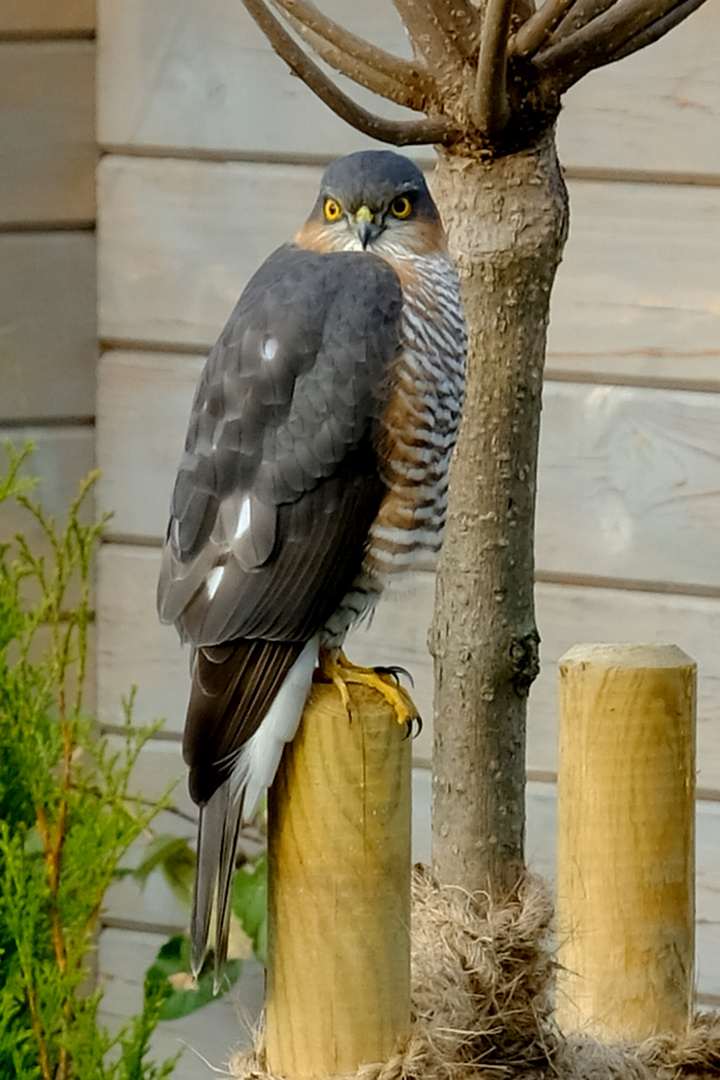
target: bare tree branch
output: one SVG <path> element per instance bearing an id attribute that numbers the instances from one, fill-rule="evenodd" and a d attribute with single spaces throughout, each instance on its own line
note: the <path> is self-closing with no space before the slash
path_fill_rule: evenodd
<path id="1" fill-rule="evenodd" d="M 402 19 L 413 43 L 416 53 L 423 57 L 429 69 L 438 76 L 445 72 L 451 77 L 446 81 L 458 81 L 460 77 L 459 62 L 464 55 L 457 36 L 447 29 L 454 19 L 451 10 L 455 0 L 392 0 Z M 439 84 L 447 80 L 438 79 Z"/>
<path id="2" fill-rule="evenodd" d="M 547 86 L 548 81 L 554 92 L 561 93 L 589 71 L 614 60 L 621 49 L 633 38 L 670 13 L 678 5 L 677 0 L 618 0 L 613 6 L 563 40 L 558 41 L 536 55 L 534 62 Z"/>
<path id="3" fill-rule="evenodd" d="M 268 9 L 264 0 L 242 0 L 251 16 L 263 31 L 277 53 L 314 93 L 338 115 L 356 129 L 369 136 L 398 146 L 434 143 L 450 143 L 460 135 L 460 129 L 446 117 L 435 117 L 414 121 L 391 121 L 366 111 L 340 90 L 303 51 L 274 15 Z"/>
<path id="4" fill-rule="evenodd" d="M 616 0 L 577 0 L 566 15 L 558 25 L 553 36 L 553 43 L 562 40 L 593 20 L 611 7 Z"/>
<path id="5" fill-rule="evenodd" d="M 517 27 L 528 20 L 531 16 L 535 14 L 537 7 L 535 0 L 515 0 L 513 7 L 513 15 L 516 21 Z"/>
<path id="6" fill-rule="evenodd" d="M 390 54 L 351 33 L 325 15 L 307 0 L 272 0 L 273 5 L 282 12 L 299 35 L 308 43 L 315 53 L 338 71 L 362 85 L 396 103 L 418 111 L 426 111 L 428 104 L 436 100 L 434 81 L 430 75 L 416 64 Z"/>
<path id="7" fill-rule="evenodd" d="M 507 61 L 508 39 L 513 0 L 487 0 L 478 64 L 473 119 L 480 131 L 492 136 L 500 132 L 506 125 L 510 116 L 510 108 L 507 95 Z"/>
<path id="8" fill-rule="evenodd" d="M 525 58 L 532 57 L 544 43 L 565 16 L 576 0 L 548 0 L 521 26 L 511 40 L 509 46 L 509 54 Z"/>
<path id="9" fill-rule="evenodd" d="M 441 26 L 452 40 L 457 50 L 463 57 L 467 58 L 475 54 L 479 42 L 481 30 L 481 23 L 478 9 L 468 0 L 453 0 L 449 3 L 444 0 L 428 0 L 429 6 L 436 16 Z"/>
<path id="10" fill-rule="evenodd" d="M 612 56 L 611 61 L 619 60 L 653 43 L 658 40 L 701 6 L 706 0 L 685 0 L 664 16 L 633 37 Z"/>

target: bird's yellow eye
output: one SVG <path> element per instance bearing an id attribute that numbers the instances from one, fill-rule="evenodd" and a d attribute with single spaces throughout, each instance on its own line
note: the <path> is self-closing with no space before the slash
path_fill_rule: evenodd
<path id="1" fill-rule="evenodd" d="M 324 205 L 324 214 L 327 221 L 334 222 L 338 220 L 342 215 L 342 209 L 339 203 L 334 198 L 326 198 Z"/>
<path id="2" fill-rule="evenodd" d="M 396 218 L 403 219 L 409 217 L 412 211 L 412 204 L 409 198 L 405 196 L 398 196 L 391 202 L 390 209 L 392 213 Z"/>

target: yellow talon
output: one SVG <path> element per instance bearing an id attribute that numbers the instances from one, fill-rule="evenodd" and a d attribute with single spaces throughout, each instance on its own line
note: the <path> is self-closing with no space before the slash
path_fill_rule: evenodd
<path id="1" fill-rule="evenodd" d="M 321 653 L 318 671 L 320 678 L 333 683 L 337 688 L 351 721 L 354 717 L 354 709 L 348 690 L 348 684 L 352 683 L 370 686 L 382 695 L 392 706 L 396 715 L 397 722 L 411 730 L 414 722 L 421 723 L 419 713 L 409 693 L 399 684 L 392 674 L 379 671 L 374 668 L 355 665 L 348 660 L 342 651 L 335 654 L 323 649 Z"/>

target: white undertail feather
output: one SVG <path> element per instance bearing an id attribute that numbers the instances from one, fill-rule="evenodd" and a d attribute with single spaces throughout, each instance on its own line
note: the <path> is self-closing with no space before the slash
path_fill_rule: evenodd
<path id="1" fill-rule="evenodd" d="M 246 821 L 251 819 L 262 796 L 272 783 L 285 745 L 293 739 L 297 730 L 310 687 L 313 671 L 317 663 L 319 643 L 316 635 L 308 642 L 288 673 L 280 689 L 257 731 L 245 744 L 239 754 L 231 776 L 231 798 L 243 800 L 242 816 Z"/>
<path id="2" fill-rule="evenodd" d="M 217 993 L 227 952 L 230 917 L 230 897 L 237 839 L 241 822 L 252 818 L 260 799 L 273 781 L 285 744 L 294 738 L 310 688 L 313 672 L 318 660 L 319 639 L 316 635 L 306 645 L 291 668 L 259 728 L 240 751 L 231 775 L 200 809 L 197 864 L 191 926 L 193 973 L 197 976 L 203 965 L 213 910 L 215 915 L 215 950 L 214 983 Z"/>

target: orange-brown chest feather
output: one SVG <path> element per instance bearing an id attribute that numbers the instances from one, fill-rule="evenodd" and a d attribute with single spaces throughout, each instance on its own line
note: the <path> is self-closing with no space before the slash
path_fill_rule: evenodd
<path id="1" fill-rule="evenodd" d="M 367 568 L 380 574 L 422 565 L 439 549 L 446 510 L 448 464 L 459 426 L 464 384 L 465 333 L 457 277 L 446 255 L 388 260 L 396 270 L 403 286 L 402 351 L 396 362 L 395 375 L 383 418 L 383 435 L 379 449 L 381 467 L 388 490 L 371 530 Z"/>
<path id="2" fill-rule="evenodd" d="M 395 270 L 403 291 L 402 350 L 396 361 L 386 406 L 381 419 L 382 434 L 378 445 L 379 465 L 388 489 L 370 533 L 364 572 L 375 578 L 400 569 L 425 565 L 440 546 L 446 508 L 448 463 L 459 425 L 464 386 L 465 332 L 458 279 L 447 252 L 444 233 L 438 220 L 417 220 L 383 232 L 370 250 L 387 261 Z M 294 238 L 300 246 L 327 253 L 360 245 L 349 230 L 342 232 L 322 221 L 310 219 Z"/>

